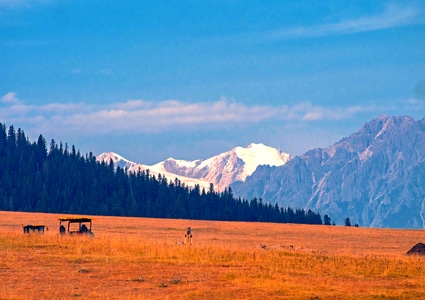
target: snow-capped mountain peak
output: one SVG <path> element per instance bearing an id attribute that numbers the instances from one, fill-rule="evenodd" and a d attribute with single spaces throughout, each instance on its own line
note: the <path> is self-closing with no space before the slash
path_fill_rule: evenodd
<path id="1" fill-rule="evenodd" d="M 210 183 L 214 184 L 216 190 L 221 191 L 236 181 L 245 181 L 246 177 L 251 175 L 259 165 L 281 166 L 291 159 L 290 155 L 279 150 L 265 145 L 252 143 L 245 148 L 241 147 L 237 147 L 231 150 L 203 160 L 200 159 L 191 161 L 179 160 L 170 157 L 166 160 L 150 166 L 135 163 L 127 160 L 115 153 L 103 153 L 96 158 L 100 161 L 105 161 L 109 162 L 110 158 L 117 165 L 130 171 L 137 171 L 139 168 L 143 170 L 149 169 L 154 174 L 162 174 L 171 180 L 177 177 L 183 182 L 188 185 L 198 184 L 202 187 L 209 187 Z"/>
<path id="2" fill-rule="evenodd" d="M 247 148 L 237 147 L 229 151 L 225 152 L 204 160 L 197 160 L 189 162 L 185 161 L 169 159 L 162 163 L 166 170 L 175 174 L 199 179 L 213 184 L 218 190 L 222 190 L 227 187 L 232 183 L 238 181 L 245 181 L 246 177 L 251 175 L 259 165 L 280 166 L 284 164 L 290 159 L 290 155 L 277 149 L 260 144 L 250 144 Z"/>
<path id="3" fill-rule="evenodd" d="M 112 152 L 105 152 L 96 157 L 96 159 L 99 161 L 103 161 L 107 163 L 108 163 L 112 160 L 115 166 L 119 166 L 121 168 L 125 168 L 129 169 L 137 163 L 135 163 L 130 161 L 124 158 L 120 155 L 116 153 Z"/>
<path id="4" fill-rule="evenodd" d="M 261 143 L 257 144 L 251 143 L 245 148 L 239 147 L 235 148 L 235 151 L 240 158 L 245 161 L 246 164 L 250 166 L 266 165 L 275 166 L 280 166 L 286 163 L 290 159 L 290 155 L 286 153 L 283 153 L 279 150 L 265 145 Z"/>

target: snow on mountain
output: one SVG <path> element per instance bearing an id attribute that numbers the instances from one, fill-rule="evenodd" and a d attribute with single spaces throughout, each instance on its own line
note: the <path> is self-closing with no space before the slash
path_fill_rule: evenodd
<path id="1" fill-rule="evenodd" d="M 243 182 L 231 184 L 235 195 L 247 198 L 260 197 L 266 202 L 277 203 L 282 207 L 296 207 L 314 210 L 328 215 L 340 225 L 346 216 L 361 226 L 404 228 L 425 228 L 425 118 L 418 121 L 406 116 L 398 117 L 389 117 L 384 115 L 367 123 L 357 132 L 324 149 L 317 148 L 295 157 L 285 165 L 273 168 L 261 166 Z"/>
<path id="2" fill-rule="evenodd" d="M 246 177 L 252 174 L 259 165 L 280 166 L 290 160 L 290 155 L 279 150 L 262 144 L 256 144 L 252 143 L 245 148 L 237 147 L 227 152 L 219 154 L 210 158 L 203 160 L 198 160 L 189 162 L 170 158 L 163 162 L 159 163 L 167 171 L 175 174 L 192 178 L 196 178 L 213 184 L 220 191 L 227 187 L 234 182 L 239 181 L 245 181 Z"/>
<path id="3" fill-rule="evenodd" d="M 98 161 L 103 161 L 107 163 L 109 163 L 112 159 L 112 163 L 113 161 L 115 167 L 118 166 L 123 169 L 125 168 L 130 169 L 131 169 L 138 164 L 133 162 L 132 162 L 113 152 L 104 152 L 96 157 L 97 162 Z"/>
<path id="4" fill-rule="evenodd" d="M 151 166 L 133 162 L 128 160 L 117 154 L 113 152 L 104 152 L 96 157 L 96 161 L 103 161 L 109 163 L 111 159 L 115 167 L 119 166 L 121 169 L 126 169 L 130 172 L 146 171 L 147 169 L 153 175 L 157 177 L 158 175 L 165 176 L 169 180 L 174 180 L 177 176 L 180 181 L 188 186 L 194 187 L 195 185 L 199 185 L 200 187 L 205 189 L 209 188 L 209 183 L 195 178 L 191 178 L 183 176 L 178 176 L 175 174 L 169 172 L 160 164 L 158 164 Z"/>
<path id="5" fill-rule="evenodd" d="M 189 161 L 170 158 L 151 166 L 136 163 L 129 161 L 117 154 L 113 153 L 102 153 L 97 158 L 98 161 L 104 161 L 109 162 L 111 158 L 115 165 L 122 168 L 126 168 L 130 171 L 145 170 L 149 169 L 152 174 L 158 174 L 165 175 L 166 179 L 173 180 L 177 177 L 182 182 L 190 186 L 198 184 L 202 187 L 209 189 L 210 183 L 214 184 L 216 190 L 221 191 L 234 182 L 239 181 L 245 181 L 246 177 L 252 174 L 260 165 L 277 166 L 281 166 L 291 159 L 290 155 L 279 150 L 262 144 L 256 144 L 252 143 L 245 148 L 237 147 L 227 152 L 219 154 L 208 159 Z"/>

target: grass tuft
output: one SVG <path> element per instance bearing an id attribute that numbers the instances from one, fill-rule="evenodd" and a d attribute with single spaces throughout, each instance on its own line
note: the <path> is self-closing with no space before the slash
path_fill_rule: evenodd
<path id="1" fill-rule="evenodd" d="M 82 268 L 77 271 L 80 273 L 88 273 L 92 271 L 90 269 L 86 269 Z"/>
<path id="2" fill-rule="evenodd" d="M 176 273 L 178 274 L 174 274 L 174 276 L 170 283 L 173 284 L 177 284 L 181 282 L 181 277 L 180 273 Z"/>

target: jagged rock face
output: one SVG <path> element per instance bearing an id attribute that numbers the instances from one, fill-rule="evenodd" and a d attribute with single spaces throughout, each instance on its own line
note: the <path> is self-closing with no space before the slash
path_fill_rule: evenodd
<path id="1" fill-rule="evenodd" d="M 311 209 L 330 216 L 336 222 L 341 224 L 346 216 L 353 222 L 362 226 L 406 228 L 425 228 L 425 119 L 416 121 L 409 117 L 393 117 L 381 116 L 365 125 L 356 133 L 325 149 L 315 149 L 293 159 L 283 166 L 271 168 L 266 166 L 259 167 L 244 183 L 233 183 L 232 188 L 236 195 L 248 198 L 258 197 L 284 207 L 290 206 Z"/>

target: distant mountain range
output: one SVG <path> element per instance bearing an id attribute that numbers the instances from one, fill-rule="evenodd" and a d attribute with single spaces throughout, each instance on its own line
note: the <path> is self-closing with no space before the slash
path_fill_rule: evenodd
<path id="1" fill-rule="evenodd" d="M 98 161 L 104 161 L 108 162 L 112 159 L 115 165 L 127 169 L 132 172 L 140 170 L 147 170 L 156 175 L 160 174 L 171 180 L 177 178 L 182 182 L 189 186 L 199 185 L 203 188 L 209 189 L 211 182 L 217 191 L 222 191 L 236 181 L 243 181 L 256 170 L 259 165 L 279 166 L 283 165 L 290 160 L 290 155 L 277 149 L 260 144 L 256 144 L 252 143 L 245 148 L 237 147 L 227 152 L 219 154 L 210 158 L 191 161 L 181 160 L 170 158 L 151 166 L 129 161 L 118 154 L 111 152 L 103 153 L 96 157 Z"/>
<path id="2" fill-rule="evenodd" d="M 365 124 L 359 131 L 324 149 L 318 148 L 296 157 L 281 167 L 259 166 L 255 172 L 242 183 L 234 183 L 232 187 L 235 194 L 245 197 L 261 197 L 266 201 L 284 206 L 298 207 L 308 209 L 313 209 L 329 216 L 341 224 L 344 217 L 349 217 L 352 223 L 370 227 L 417 228 L 425 228 L 425 118 L 418 121 L 406 116 L 398 117 L 389 117 L 384 115 Z"/>
<path id="3" fill-rule="evenodd" d="M 111 159 L 115 164 L 132 171 L 149 169 L 152 174 L 164 174 L 170 181 L 176 178 L 190 186 L 197 184 L 207 189 L 212 182 L 219 191 L 231 185 L 234 195 L 248 199 L 261 198 L 266 202 L 277 203 L 282 207 L 311 209 L 323 215 L 327 214 L 338 224 L 342 224 L 345 217 L 349 217 L 352 223 L 370 227 L 425 228 L 425 118 L 418 121 L 406 116 L 398 117 L 389 117 L 384 115 L 365 124 L 359 131 L 324 149 L 320 148 L 311 150 L 302 155 L 293 157 L 277 149 L 260 144 L 251 144 L 246 148 L 237 147 L 229 151 L 204 160 L 187 161 L 170 158 L 151 166 L 131 162 L 114 153 L 103 153 L 96 158 L 107 162 Z"/>

